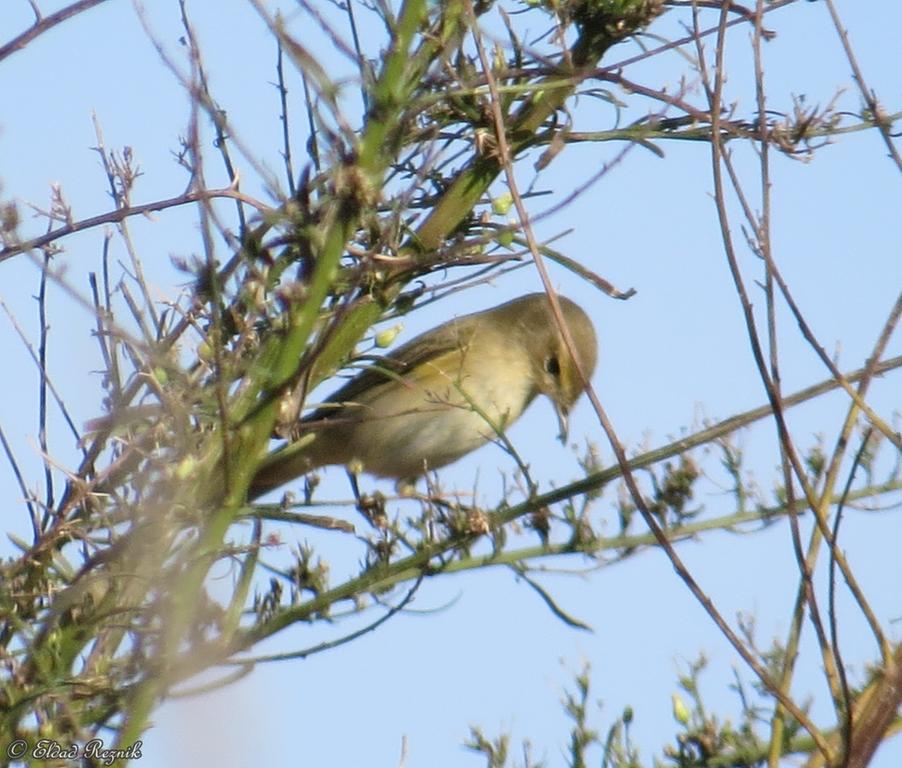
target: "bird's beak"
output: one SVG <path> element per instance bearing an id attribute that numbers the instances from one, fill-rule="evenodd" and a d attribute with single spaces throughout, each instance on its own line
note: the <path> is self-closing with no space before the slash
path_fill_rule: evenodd
<path id="1" fill-rule="evenodd" d="M 558 438 L 563 445 L 566 445 L 568 434 L 568 411 L 564 406 L 559 403 L 555 403 L 555 409 L 559 424 L 559 433 Z"/>

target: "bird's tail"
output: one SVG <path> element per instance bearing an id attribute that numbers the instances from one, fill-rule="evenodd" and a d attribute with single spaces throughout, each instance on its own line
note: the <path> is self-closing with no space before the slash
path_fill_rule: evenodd
<path id="1" fill-rule="evenodd" d="M 311 442 L 318 442 L 315 435 L 310 434 L 311 440 L 301 440 L 287 444 L 278 450 L 268 455 L 261 464 L 249 487 L 248 494 L 248 501 L 253 501 L 268 492 L 277 488 L 295 478 L 314 470 L 326 463 L 316 459 L 316 451 L 312 449 Z"/>

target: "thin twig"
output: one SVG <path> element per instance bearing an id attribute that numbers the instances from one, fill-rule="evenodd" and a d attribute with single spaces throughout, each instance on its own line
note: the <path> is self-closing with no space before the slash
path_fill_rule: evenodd
<path id="1" fill-rule="evenodd" d="M 0 305 L 12 323 L 13 327 L 36 366 L 42 381 L 45 382 L 76 442 L 80 440 L 80 433 L 62 397 L 44 368 L 39 355 L 35 351 L 33 345 L 29 342 L 24 330 L 19 324 L 9 307 L 1 298 Z M 42 445 L 42 451 L 46 447 Z"/>
<path id="2" fill-rule="evenodd" d="M 47 16 L 37 16 L 35 23 L 24 32 L 18 35 L 0 48 L 0 61 L 14 53 L 25 48 L 33 40 L 74 16 L 102 3 L 108 0 L 80 0 Z"/>
<path id="3" fill-rule="evenodd" d="M 229 198 L 243 201 L 254 207 L 262 213 L 271 211 L 270 207 L 239 191 L 232 186 L 225 188 L 187 192 L 172 198 L 154 201 L 149 203 L 121 208 L 62 226 L 48 232 L 44 236 L 37 237 L 0 249 L 0 263 L 16 255 L 27 251 L 41 248 L 63 237 L 104 224 L 114 224 L 135 216 L 146 215 L 171 208 L 219 198 Z"/>
<path id="4" fill-rule="evenodd" d="M 850 43 L 847 31 L 843 27 L 833 0 L 826 0 L 826 4 L 849 63 L 853 71 L 855 80 L 867 105 L 876 126 L 887 147 L 890 156 L 896 164 L 898 170 L 902 171 L 902 159 L 894 143 L 885 111 L 877 100 L 874 91 L 867 86 L 864 76 Z"/>
<path id="5" fill-rule="evenodd" d="M 725 78 L 724 64 L 725 46 L 724 42 L 727 25 L 727 8 L 721 10 L 715 58 L 713 88 L 708 73 L 698 25 L 698 10 L 694 7 L 693 12 L 699 65 L 703 84 L 709 100 L 712 127 L 711 164 L 715 191 L 714 198 L 719 220 L 724 251 L 742 309 L 746 328 L 754 359 L 771 404 L 782 446 L 787 453 L 793 453 L 788 430 L 782 415 L 782 407 L 768 372 L 757 331 L 751 304 L 738 263 L 733 244 L 726 207 L 722 168 L 724 156 L 720 133 L 722 95 Z M 787 704 L 797 708 L 780 681 L 770 679 L 768 674 L 767 687 L 781 705 L 791 712 Z M 826 756 L 830 756 L 830 748 L 820 731 L 810 723 L 805 726 L 817 743 L 819 750 Z M 806 585 L 806 595 L 811 595 L 810 572 L 804 568 L 804 558 L 800 558 Z"/>
<path id="6" fill-rule="evenodd" d="M 277 43 L 277 51 L 276 68 L 277 78 L 276 87 L 278 91 L 280 104 L 280 120 L 282 127 L 282 154 L 285 165 L 287 187 L 291 198 L 295 197 L 297 190 L 292 161 L 291 138 L 288 105 L 288 92 L 283 69 L 283 53 L 281 45 Z"/>
<path id="7" fill-rule="evenodd" d="M 22 496 L 25 501 L 28 508 L 32 527 L 34 542 L 36 542 L 40 539 L 42 531 L 42 526 L 40 517 L 32 495 L 28 489 L 22 472 L 4 432 L 1 424 L 0 427 L 0 438 L 5 454 L 22 493 Z"/>
<path id="8" fill-rule="evenodd" d="M 507 182 L 527 238 L 536 268 L 542 280 L 554 316 L 594 410 L 614 452 L 624 480 L 637 507 L 679 576 L 734 648 L 759 678 L 810 733 L 825 754 L 829 754 L 829 748 L 821 733 L 810 719 L 794 701 L 780 689 L 776 682 L 722 617 L 707 594 L 703 591 L 677 554 L 646 504 L 633 475 L 624 450 L 580 362 L 573 339 L 563 318 L 559 303 L 529 224 L 529 219 L 517 190 L 500 102 L 494 87 L 491 67 L 482 45 L 472 4 L 468 1 L 467 6 L 471 21 L 471 29 L 492 96 L 490 103 L 494 120 L 498 151 Z"/>
<path id="9" fill-rule="evenodd" d="M 47 359 L 49 328 L 47 317 L 47 275 L 51 257 L 50 253 L 45 250 L 37 300 L 38 304 L 39 324 L 38 369 L 39 373 L 39 398 L 38 409 L 39 443 L 42 453 L 45 457 L 49 455 L 49 449 L 47 431 L 47 395 L 48 391 L 47 370 Z M 46 523 L 47 516 L 54 505 L 54 496 L 53 473 L 49 462 L 45 458 L 44 463 L 45 487 L 45 518 L 42 522 L 42 528 Z"/>
<path id="10" fill-rule="evenodd" d="M 861 463 L 874 429 L 869 427 L 865 432 L 848 474 L 847 480 L 834 517 L 828 572 L 828 615 L 833 652 L 836 659 L 842 688 L 844 706 L 840 714 L 842 721 L 843 738 L 841 742 L 843 746 L 842 765 L 847 765 L 852 738 L 852 714 L 853 700 L 843 661 L 839 642 L 836 603 L 836 561 L 835 554 L 843 511 L 849 495 L 856 472 Z"/>

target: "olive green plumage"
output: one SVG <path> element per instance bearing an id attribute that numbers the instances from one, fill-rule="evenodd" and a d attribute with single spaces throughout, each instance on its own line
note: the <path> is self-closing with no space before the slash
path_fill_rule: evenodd
<path id="1" fill-rule="evenodd" d="M 557 409 L 562 439 L 566 436 L 566 415 L 584 390 L 582 379 L 557 327 L 546 294 L 536 292 L 497 307 L 451 320 L 411 340 L 348 382 L 299 425 L 300 442 L 286 446 L 266 457 L 252 483 L 249 494 L 252 499 L 322 465 L 355 463 L 371 474 L 400 479 L 413 478 L 452 462 L 490 440 L 516 420 L 537 395 L 546 395 Z M 558 298 L 585 376 L 590 378 L 596 365 L 597 343 L 593 324 L 582 309 L 567 298 Z"/>

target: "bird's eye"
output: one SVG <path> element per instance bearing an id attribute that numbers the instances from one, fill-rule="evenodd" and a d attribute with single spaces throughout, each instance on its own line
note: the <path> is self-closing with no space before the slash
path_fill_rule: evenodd
<path id="1" fill-rule="evenodd" d="M 556 377 L 560 375 L 560 365 L 557 357 L 553 355 L 545 359 L 545 368 L 546 372 Z"/>

